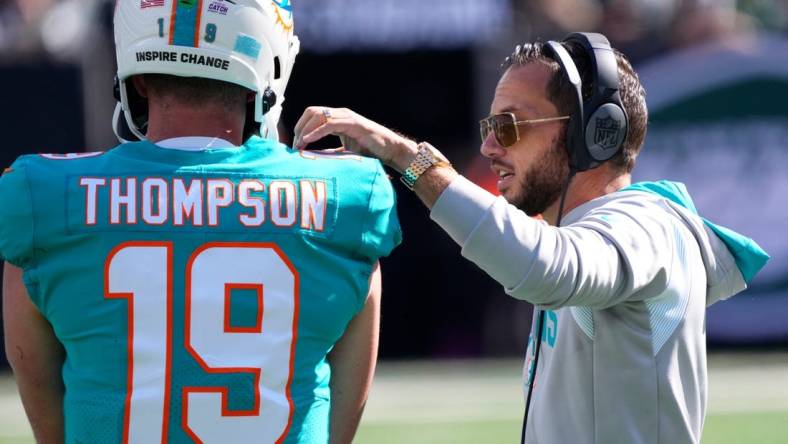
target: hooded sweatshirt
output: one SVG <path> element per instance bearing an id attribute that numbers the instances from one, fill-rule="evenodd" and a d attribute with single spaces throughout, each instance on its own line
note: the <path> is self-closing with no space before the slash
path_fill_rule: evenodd
<path id="1" fill-rule="evenodd" d="M 432 208 L 431 216 L 462 248 L 462 254 L 499 282 L 510 296 L 530 302 L 545 311 L 540 352 L 534 373 L 534 332 L 529 341 L 524 370 L 524 391 L 534 384 L 526 428 L 526 444 L 700 443 L 707 402 L 707 383 L 705 327 L 706 307 L 743 290 L 769 257 L 751 240 L 700 218 L 683 184 L 664 182 L 640 183 L 582 204 L 566 215 L 560 228 L 530 218 L 501 197 L 497 198 L 460 176 L 451 183 Z"/>

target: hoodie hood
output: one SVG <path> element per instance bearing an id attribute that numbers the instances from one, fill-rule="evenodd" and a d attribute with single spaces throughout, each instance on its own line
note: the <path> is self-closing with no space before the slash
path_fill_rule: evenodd
<path id="1" fill-rule="evenodd" d="M 657 182 L 639 182 L 619 191 L 637 191 L 659 196 L 668 200 L 693 233 L 700 247 L 706 269 L 709 289 L 707 293 L 707 306 L 721 299 L 726 299 L 746 288 L 748 284 L 765 265 L 770 256 L 753 240 L 729 229 L 715 224 L 699 216 L 696 208 L 684 184 L 670 181 L 659 181 Z"/>

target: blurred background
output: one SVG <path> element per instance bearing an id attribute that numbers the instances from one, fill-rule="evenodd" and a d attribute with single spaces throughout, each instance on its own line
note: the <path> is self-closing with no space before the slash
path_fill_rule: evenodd
<path id="1" fill-rule="evenodd" d="M 672 179 L 686 183 L 702 216 L 751 236 L 773 256 L 769 264 L 746 292 L 710 308 L 707 329 L 711 352 L 724 352 L 720 367 L 788 361 L 780 353 L 788 350 L 788 198 L 788 0 L 324 0 L 293 2 L 296 31 L 303 44 L 287 92 L 282 124 L 284 141 L 306 105 L 345 106 L 419 140 L 428 140 L 444 152 L 465 175 L 494 192 L 495 179 L 478 153 L 478 119 L 487 115 L 502 61 L 520 41 L 559 39 L 571 31 L 600 31 L 631 59 L 646 89 L 651 116 L 647 143 L 634 174 L 636 180 Z M 502 365 L 483 368 L 491 375 L 507 374 L 506 393 L 514 398 L 507 414 L 515 419 L 521 412 L 517 358 L 524 355 L 531 319 L 531 305 L 510 298 L 478 268 L 460 257 L 458 247 L 434 224 L 427 222 L 427 210 L 395 180 L 405 243 L 383 262 L 384 296 L 381 352 L 383 380 L 399 381 L 396 374 L 445 374 L 445 367 L 398 367 L 400 361 L 460 362 L 456 367 L 477 375 L 479 359 L 501 358 Z M 110 126 L 113 107 L 112 81 L 115 70 L 111 19 L 114 0 L 0 0 L 0 128 L 5 140 L 0 151 L 0 164 L 8 165 L 21 153 L 105 150 L 117 143 Z M 774 372 L 773 379 L 788 386 L 788 372 Z M 777 419 L 788 422 L 788 404 Z M 517 423 L 513 418 L 502 428 L 515 430 Z M 386 432 L 367 442 L 385 442 Z M 370 400 L 373 419 L 377 401 Z M 0 372 L 6 364 L 0 352 Z M 339 143 L 328 140 L 323 148 Z"/>

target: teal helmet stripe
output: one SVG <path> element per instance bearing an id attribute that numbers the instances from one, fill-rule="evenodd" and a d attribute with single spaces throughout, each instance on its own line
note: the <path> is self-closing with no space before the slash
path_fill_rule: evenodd
<path id="1" fill-rule="evenodd" d="M 180 46 L 199 47 L 199 30 L 202 6 L 202 0 L 174 0 L 170 39 L 170 44 Z"/>

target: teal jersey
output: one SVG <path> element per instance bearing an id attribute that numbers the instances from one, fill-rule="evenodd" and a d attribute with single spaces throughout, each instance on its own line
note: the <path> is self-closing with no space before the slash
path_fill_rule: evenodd
<path id="1" fill-rule="evenodd" d="M 342 336 L 348 323 L 364 306 L 374 263 L 402 240 L 390 181 L 378 161 L 351 155 L 329 155 L 297 151 L 255 137 L 242 147 L 194 152 L 164 149 L 147 142 L 123 144 L 105 153 L 22 156 L 0 178 L 0 252 L 2 258 L 24 269 L 24 280 L 32 301 L 52 325 L 67 354 L 62 373 L 65 384 L 64 412 L 67 443 L 180 443 L 193 442 L 326 443 L 330 403 L 328 352 Z"/>

